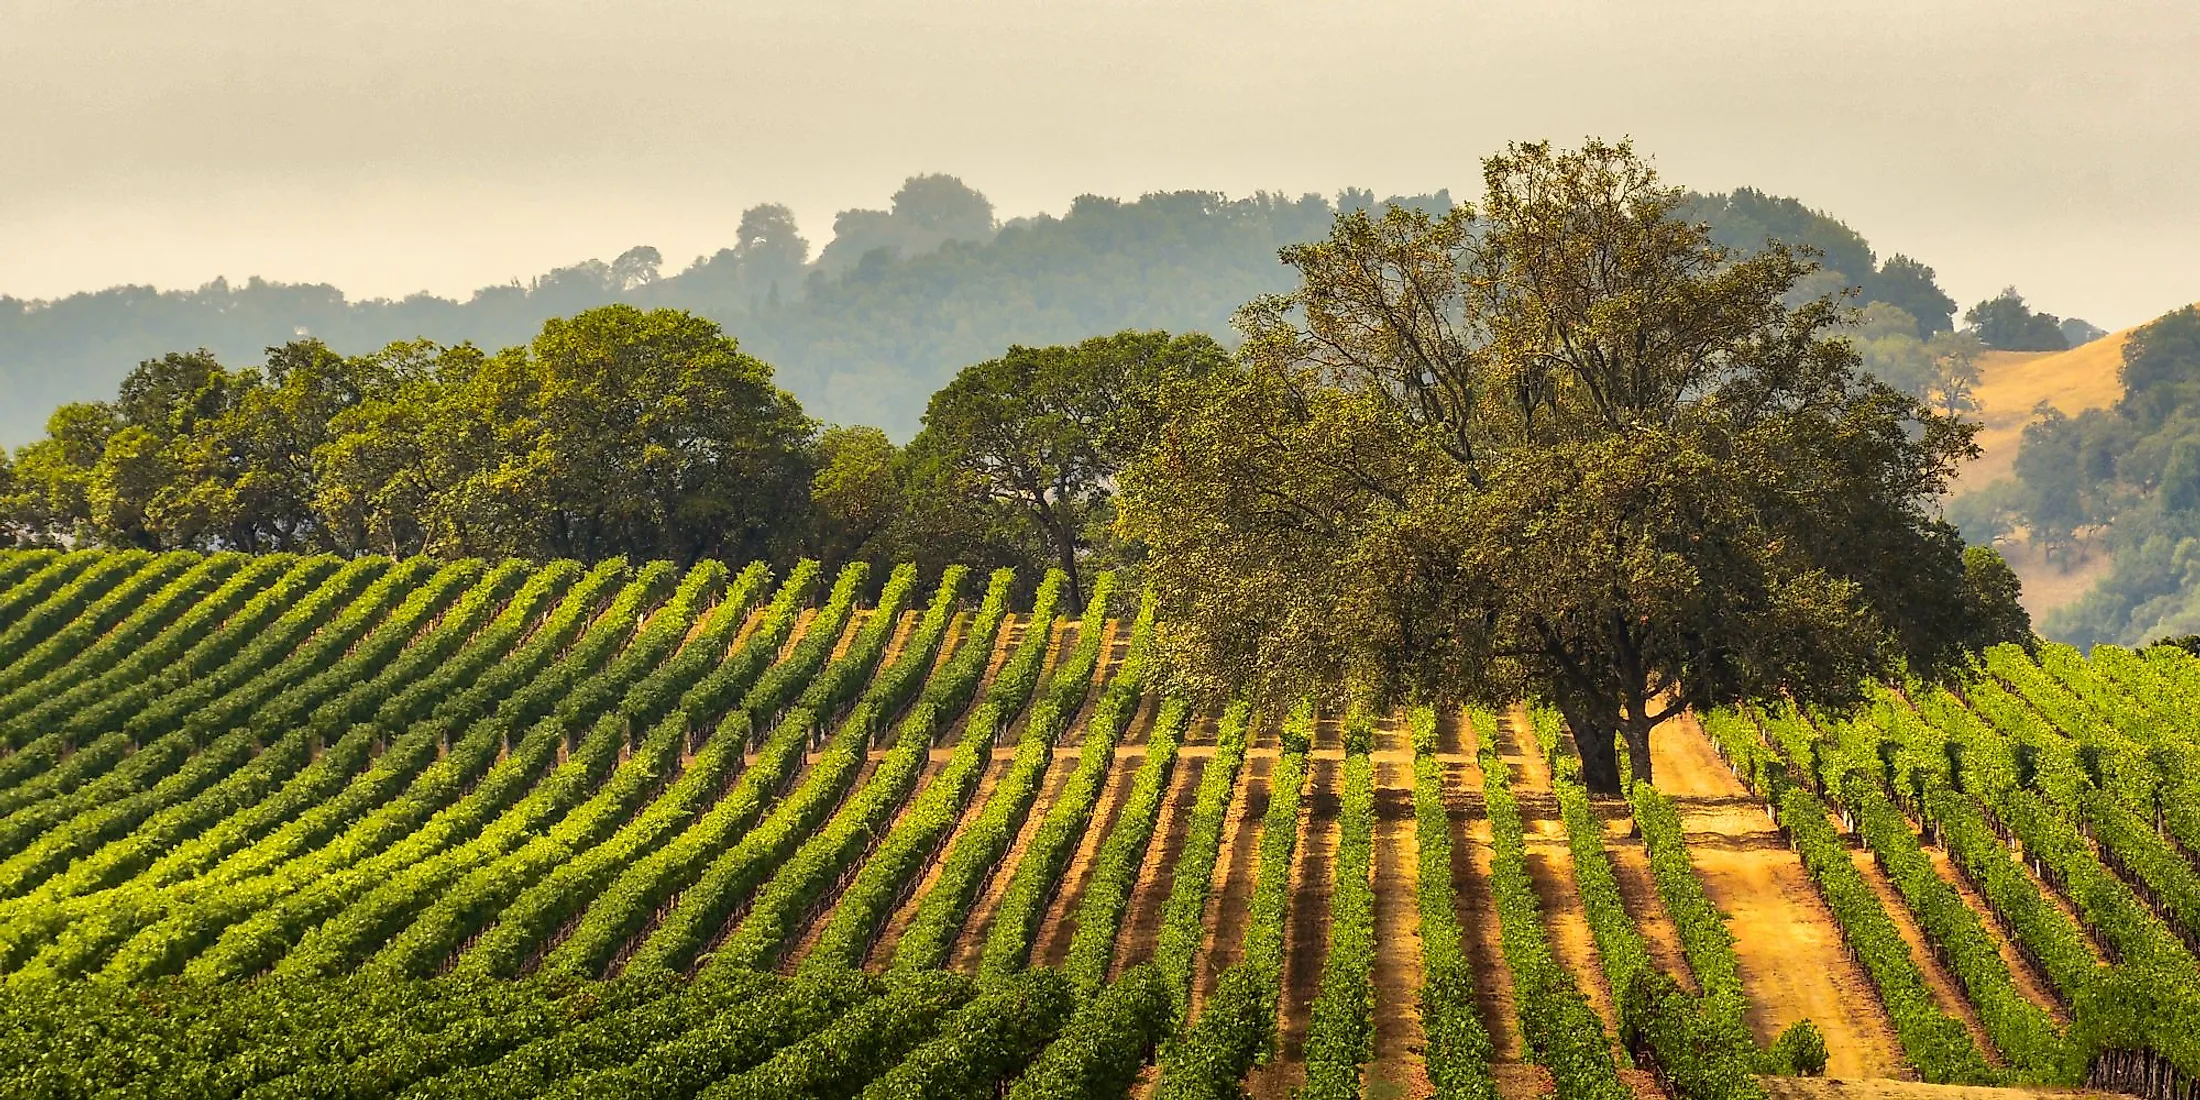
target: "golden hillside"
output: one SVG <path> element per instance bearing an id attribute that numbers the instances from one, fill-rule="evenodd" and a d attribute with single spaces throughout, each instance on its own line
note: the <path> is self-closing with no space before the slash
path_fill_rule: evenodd
<path id="1" fill-rule="evenodd" d="M 2123 345 L 2133 329 L 2127 329 L 2064 352 L 1986 352 L 1980 359 L 1982 379 L 1975 395 L 1980 407 L 1978 415 L 1984 426 L 1977 439 L 1984 453 L 1961 473 L 1956 491 L 1977 488 L 2011 475 L 2023 427 L 2032 420 L 2032 410 L 2043 400 L 2071 416 L 2088 409 L 2109 406 L 2121 397 L 2119 377 Z"/>

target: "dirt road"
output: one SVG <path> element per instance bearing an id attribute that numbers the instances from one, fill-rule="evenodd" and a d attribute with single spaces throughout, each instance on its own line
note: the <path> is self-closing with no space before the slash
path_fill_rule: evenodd
<path id="1" fill-rule="evenodd" d="M 1695 868 L 1711 900 L 1725 913 L 1736 936 L 1740 974 L 1751 1004 L 1744 1018 L 1761 1043 L 1768 1043 L 1797 1019 L 1810 1018 L 1825 1035 L 1829 1054 L 1828 1075 L 1841 1079 L 1898 1077 L 1910 1074 L 1888 1019 L 1866 975 L 1846 952 L 1839 930 L 1810 878 L 1761 805 L 1739 782 L 1689 715 L 1670 720 L 1653 739 L 1653 769 L 1657 785 L 1674 800 L 1682 818 Z"/>

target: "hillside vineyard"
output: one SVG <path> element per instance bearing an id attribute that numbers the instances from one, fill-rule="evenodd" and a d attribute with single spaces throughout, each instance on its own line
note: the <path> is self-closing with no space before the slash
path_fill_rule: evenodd
<path id="1" fill-rule="evenodd" d="M 1057 573 L 1012 607 L 1013 575 L 852 566 L 458 561 L 24 549 L 0 553 L 0 1089 L 9 1097 L 1285 1097 L 1758 1097 L 1808 1094 L 1807 1073 L 1905 1083 L 2096 1087 L 2179 1100 L 2200 1096 L 2200 663 L 2179 649 L 1994 649 L 1962 686 L 1888 685 L 1846 720 L 1776 708 L 1682 717 L 1657 732 L 1655 774 L 1620 801 L 1586 794 L 1563 723 L 1540 709 L 1320 713 L 1200 706 L 1167 693 L 1152 613 L 1104 573 L 1078 615 Z"/>

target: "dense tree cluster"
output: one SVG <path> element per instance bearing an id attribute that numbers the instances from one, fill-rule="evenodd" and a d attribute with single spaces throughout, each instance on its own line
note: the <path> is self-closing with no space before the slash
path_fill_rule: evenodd
<path id="1" fill-rule="evenodd" d="M 2081 318 L 2062 319 L 2051 313 L 2034 312 L 2015 287 L 2011 285 L 1995 297 L 1978 303 L 1966 312 L 1965 321 L 1985 345 L 1999 350 L 2022 351 L 2061 351 L 2087 343 L 2107 333 Z"/>
<path id="2" fill-rule="evenodd" d="M 2030 636 L 2005 568 L 1990 551 L 1971 556 L 1933 507 L 1956 463 L 1974 453 L 1971 427 L 1861 373 L 1832 295 L 1789 304 L 1816 267 L 1778 242 L 1740 256 L 1680 214 L 1685 201 L 1627 147 L 1593 143 L 1574 153 L 1522 145 L 1488 161 L 1485 201 L 1437 216 L 1405 209 L 1340 216 L 1328 239 L 1284 252 L 1302 285 L 1244 310 L 1245 352 L 1229 369 L 1170 386 L 1160 439 L 1126 474 L 1122 527 L 1147 546 L 1146 571 L 1185 669 L 1216 688 L 1286 690 L 1312 681 L 1374 696 L 1549 700 L 1568 715 L 1592 788 L 1618 791 L 1614 734 L 1623 738 L 1636 776 L 1650 776 L 1650 730 L 1680 708 L 1779 698 L 1843 705 L 1866 677 L 1947 670 L 1983 639 Z"/>
<path id="3" fill-rule="evenodd" d="M 1956 303 L 1939 288 L 1933 268 L 1900 253 L 1881 262 L 1865 239 L 1848 226 L 1791 198 L 1771 196 L 1749 187 L 1723 195 L 1690 196 L 1680 209 L 1684 217 L 1707 224 L 1711 242 L 1746 255 L 1776 242 L 1809 252 L 1818 265 L 1789 292 L 1790 304 L 1799 304 L 1819 295 L 1852 288 L 1861 303 L 1883 303 L 1911 318 L 1912 336 L 1923 339 L 1952 331 Z"/>
<path id="4" fill-rule="evenodd" d="M 471 345 L 395 344 L 371 355 L 345 358 L 312 340 L 271 348 L 263 368 L 228 369 L 205 351 L 149 359 L 126 376 L 115 401 L 64 405 L 50 420 L 48 437 L 18 451 L 4 509 L 20 540 L 65 539 L 122 546 L 299 549 L 442 555 L 752 557 L 788 549 L 774 543 L 802 518 L 813 428 L 794 399 L 773 385 L 770 367 L 743 353 L 714 324 L 676 311 L 609 306 L 548 323 L 531 343 L 488 354 Z"/>
<path id="5" fill-rule="evenodd" d="M 1229 359 L 1207 336 L 1128 331 L 1067 346 L 1021 347 L 967 368 L 930 400 L 918 437 L 899 448 L 877 427 L 820 427 L 717 324 L 682 311 L 613 305 L 550 321 L 532 341 L 491 354 L 469 344 L 398 343 L 367 356 L 345 357 L 310 339 L 270 348 L 261 367 L 230 369 L 208 352 L 170 353 L 134 368 L 111 401 L 66 404 L 51 417 L 47 437 L 0 458 L 0 543 L 69 542 L 152 548 L 247 548 L 453 556 L 745 558 L 816 554 L 832 564 L 861 559 L 1020 566 L 1032 578 L 1057 565 L 1068 573 L 1072 603 L 1083 604 L 1085 575 L 1127 557 L 1112 533 L 1114 478 L 1154 430 L 1154 398 L 1165 379 L 1200 377 Z"/>

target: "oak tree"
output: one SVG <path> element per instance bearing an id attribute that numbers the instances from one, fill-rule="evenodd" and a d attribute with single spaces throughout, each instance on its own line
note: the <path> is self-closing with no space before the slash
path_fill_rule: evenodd
<path id="1" fill-rule="evenodd" d="M 1300 285 L 1242 310 L 1243 352 L 1232 368 L 1169 387 L 1159 442 L 1125 474 L 1121 529 L 1149 546 L 1147 563 L 1177 663 L 1196 685 L 1296 693 L 1315 683 L 1375 696 L 1502 703 L 1525 696 L 1557 705 L 1576 732 L 1587 782 L 1602 793 L 1619 790 L 1616 734 L 1638 778 L 1651 776 L 1651 730 L 1685 707 L 1781 698 L 1838 706 L 1855 701 L 1862 679 L 1904 667 L 1928 675 L 1951 666 L 2001 624 L 1968 585 L 1961 540 L 1934 507 L 1956 463 L 1975 452 L 1971 428 L 1860 372 L 1839 300 L 1784 301 L 1815 264 L 1778 243 L 1739 257 L 1677 214 L 1682 200 L 1628 146 L 1593 142 L 1574 152 L 1520 144 L 1487 161 L 1485 200 L 1438 217 L 1409 209 L 1339 215 L 1329 239 L 1283 251 Z"/>

